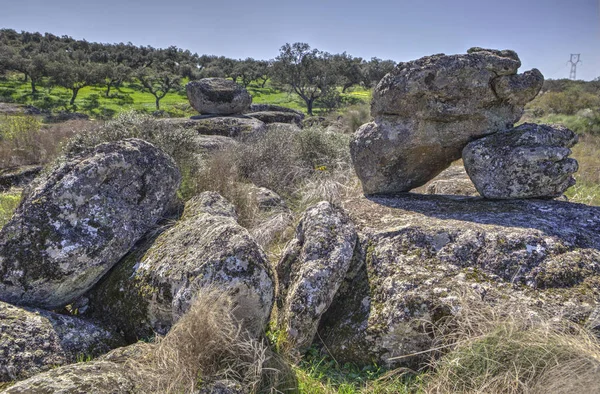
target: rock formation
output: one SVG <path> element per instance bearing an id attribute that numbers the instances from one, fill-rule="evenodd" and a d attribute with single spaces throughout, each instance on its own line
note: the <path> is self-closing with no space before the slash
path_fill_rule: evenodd
<path id="1" fill-rule="evenodd" d="M 158 221 L 172 201 L 180 181 L 180 174 L 172 159 L 151 144 L 137 139 L 128 139 L 117 142 L 101 144 L 89 152 L 70 158 L 55 167 L 38 181 L 17 209 L 13 217 L 0 232 L 0 300 L 16 304 L 54 309 L 66 305 L 87 291 L 115 264 L 125 255 L 138 239 Z"/>
<path id="2" fill-rule="evenodd" d="M 205 192 L 187 202 L 182 218 L 171 228 L 159 235 L 149 248 L 131 254 L 95 289 L 89 294 L 91 314 L 122 331 L 130 342 L 156 333 L 165 334 L 176 321 L 188 310 L 196 291 L 204 287 L 214 286 L 233 293 L 239 304 L 240 318 L 245 320 L 245 327 L 254 332 L 261 332 L 266 326 L 274 298 L 274 281 L 272 272 L 263 251 L 250 236 L 247 230 L 238 225 L 234 207 L 216 192 Z"/>
<path id="3" fill-rule="evenodd" d="M 375 122 L 367 123 L 358 129 L 351 143 L 351 153 L 356 172 L 362 183 L 365 194 L 379 194 L 405 192 L 424 184 L 461 157 L 463 147 L 474 139 L 512 128 L 522 115 L 524 105 L 536 96 L 543 84 L 543 75 L 535 69 L 522 74 L 516 74 L 521 62 L 514 51 L 502 51 L 474 48 L 464 55 L 435 55 L 400 64 L 380 81 L 374 91 L 371 110 Z"/>
<path id="4" fill-rule="evenodd" d="M 252 99 L 246 89 L 234 82 L 223 78 L 205 78 L 198 81 L 191 81 L 186 86 L 187 95 L 191 106 L 201 114 L 227 115 L 236 114 L 240 114 L 250 106 Z"/>
<path id="5" fill-rule="evenodd" d="M 576 133 L 562 126 L 551 126 L 526 123 L 513 129 L 488 136 L 469 143 L 463 150 L 463 161 L 467 172 L 481 195 L 487 198 L 497 199 L 520 198 L 560 197 L 567 188 L 575 184 L 575 180 L 572 175 L 578 168 L 577 160 L 568 157 L 571 153 L 570 148 L 578 141 Z"/>

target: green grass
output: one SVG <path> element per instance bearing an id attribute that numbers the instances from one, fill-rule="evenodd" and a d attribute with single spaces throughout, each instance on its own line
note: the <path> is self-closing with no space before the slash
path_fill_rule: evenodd
<path id="1" fill-rule="evenodd" d="M 70 91 L 61 87 L 48 85 L 47 82 L 39 84 L 37 94 L 32 96 L 29 83 L 24 83 L 20 75 L 16 74 L 0 81 L 0 101 L 32 105 L 42 109 L 61 110 L 75 110 L 89 114 L 96 118 L 110 118 L 120 113 L 133 110 L 150 113 L 156 110 L 154 96 L 142 90 L 140 85 L 136 83 L 124 83 L 120 88 L 112 88 L 108 98 L 105 94 L 106 90 L 105 86 L 88 86 L 81 89 L 76 99 L 74 108 L 68 105 L 71 95 Z M 253 97 L 253 103 L 262 104 L 272 104 L 284 106 L 306 112 L 305 104 L 297 95 L 274 88 L 268 82 L 264 88 L 257 84 L 250 84 L 247 89 Z M 167 94 L 160 102 L 160 107 L 172 116 L 186 117 L 197 113 L 190 107 L 184 88 L 181 91 Z M 371 94 L 370 90 L 356 87 L 341 95 L 343 105 L 356 104 L 369 101 Z M 314 112 L 319 115 L 325 111 L 317 107 Z M 184 79 L 182 86 L 188 81 Z"/>
<path id="2" fill-rule="evenodd" d="M 4 226 L 10 219 L 13 213 L 17 207 L 21 199 L 21 194 L 13 192 L 8 192 L 4 193 L 0 193 L 0 228 Z"/>

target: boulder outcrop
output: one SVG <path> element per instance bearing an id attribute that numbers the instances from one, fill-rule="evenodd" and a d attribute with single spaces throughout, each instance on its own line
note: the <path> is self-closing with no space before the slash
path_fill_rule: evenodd
<path id="1" fill-rule="evenodd" d="M 223 115 L 240 114 L 246 110 L 252 102 L 252 98 L 245 88 L 230 80 L 222 78 L 204 78 L 204 79 L 189 82 L 186 86 L 187 96 L 192 107 L 202 114 L 212 114 Z"/>
<path id="2" fill-rule="evenodd" d="M 344 211 L 336 208 L 327 202 L 322 202 L 306 210 L 300 221 L 295 236 L 287 245 L 283 255 L 276 268 L 279 282 L 278 298 L 280 302 L 278 314 L 279 326 L 285 333 L 290 345 L 301 351 L 306 350 L 311 344 L 316 333 L 321 316 L 327 311 L 350 266 L 356 243 L 357 235 L 353 225 Z"/>
<path id="3" fill-rule="evenodd" d="M 186 119 L 176 118 L 162 120 L 184 128 L 193 130 L 202 135 L 209 135 L 229 137 L 239 137 L 250 136 L 264 132 L 266 129 L 265 123 L 254 118 L 243 116 L 219 116 L 215 117 L 205 117 Z"/>
<path id="4" fill-rule="evenodd" d="M 435 55 L 400 64 L 382 79 L 374 90 L 371 111 L 374 121 L 361 126 L 356 132 L 351 144 L 351 154 L 356 172 L 362 183 L 365 194 L 380 194 L 405 192 L 424 184 L 461 157 L 463 147 L 474 139 L 512 128 L 522 115 L 524 105 L 536 96 L 543 84 L 543 76 L 536 68 L 523 74 L 516 74 L 521 62 L 514 51 L 501 51 L 476 48 L 463 55 Z"/>
<path id="5" fill-rule="evenodd" d="M 303 115 L 299 115 L 294 112 L 272 111 L 265 111 L 263 112 L 256 112 L 245 114 L 248 116 L 256 119 L 267 124 L 276 123 L 285 123 L 294 124 L 300 126 L 304 117 Z"/>
<path id="6" fill-rule="evenodd" d="M 64 306 L 87 291 L 115 264 L 122 258 L 142 235 L 155 225 L 173 200 L 180 181 L 180 174 L 173 160 L 151 144 L 138 139 L 127 139 L 122 141 L 101 144 L 90 151 L 67 159 L 58 165 L 36 182 L 17 209 L 13 217 L 0 232 L 0 300 L 16 304 L 52 309 Z"/>
<path id="7" fill-rule="evenodd" d="M 188 201 L 181 219 L 172 227 L 161 234 L 147 248 L 140 248 L 125 258 L 107 278 L 88 295 L 91 314 L 122 331 L 130 341 L 150 336 L 154 333 L 165 334 L 176 321 L 188 310 L 197 292 L 206 287 L 215 286 L 233 294 L 238 304 L 239 318 L 244 320 L 244 327 L 256 333 L 265 329 L 274 299 L 274 279 L 265 254 L 245 229 L 238 224 L 234 207 L 216 192 L 205 192 Z"/>
<path id="8" fill-rule="evenodd" d="M 93 324 L 74 317 L 63 315 L 41 310 L 27 310 L 0 302 L 0 382 L 25 379 L 38 373 L 63 365 L 76 362 L 78 356 L 95 357 L 107 352 L 113 348 L 124 345 L 123 339 Z"/>
<path id="9" fill-rule="evenodd" d="M 568 157 L 571 153 L 570 147 L 576 144 L 578 139 L 576 134 L 563 126 L 553 126 L 525 123 L 513 129 L 491 135 L 469 143 L 463 150 L 463 161 L 467 172 L 481 195 L 487 198 L 496 199 L 523 198 L 551 198 L 561 196 L 567 188 L 575 184 L 575 178 L 571 175 L 577 171 L 578 165 L 576 160 Z"/>
<path id="10" fill-rule="evenodd" d="M 494 296 L 511 298 L 522 305 L 543 308 L 551 315 L 585 323 L 600 300 L 600 208 L 559 201 L 527 200 L 493 201 L 474 198 L 408 195 L 393 197 L 358 198 L 347 202 L 345 206 L 359 233 L 359 244 L 353 262 L 332 304 L 322 317 L 319 332 L 328 350 L 339 362 L 382 363 L 392 366 L 421 367 L 427 358 L 427 351 L 435 344 L 429 323 L 452 314 L 457 295 L 465 288 L 476 289 L 483 299 L 493 303 Z"/>

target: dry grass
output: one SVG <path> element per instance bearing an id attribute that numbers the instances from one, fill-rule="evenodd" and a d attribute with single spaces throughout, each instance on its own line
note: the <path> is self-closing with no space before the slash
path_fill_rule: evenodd
<path id="1" fill-rule="evenodd" d="M 63 144 L 69 139 L 90 123 L 86 121 L 77 120 L 51 125 L 43 125 L 36 117 L 30 116 L 13 115 L 0 117 L 0 168 L 7 168 L 16 166 L 36 164 L 44 164 L 50 162 L 60 154 Z"/>
<path id="2" fill-rule="evenodd" d="M 139 385 L 149 392 L 158 393 L 192 393 L 204 385 L 224 380 L 237 382 L 247 393 L 262 393 L 295 392 L 296 383 L 292 370 L 280 357 L 272 353 L 264 341 L 255 339 L 242 329 L 240 321 L 236 317 L 236 306 L 228 295 L 216 289 L 205 289 L 198 294 L 190 310 L 178 321 L 164 338 L 158 338 L 154 344 L 148 344 L 147 357 L 129 361 L 131 367 L 136 369 L 140 378 Z"/>
<path id="3" fill-rule="evenodd" d="M 550 319 L 541 312 L 527 309 L 518 304 L 505 301 L 492 305 L 487 304 L 474 294 L 461 297 L 456 316 L 437 327 L 441 334 L 441 347 L 447 347 L 451 350 L 432 363 L 433 371 L 426 380 L 425 393 L 481 393 L 532 394 L 551 393 L 600 392 L 600 382 L 597 378 L 600 366 L 600 343 L 589 329 L 563 320 Z"/>
<path id="4" fill-rule="evenodd" d="M 586 134 L 580 136 L 580 141 L 573 149 L 572 157 L 578 160 L 579 166 L 579 170 L 575 175 L 577 181 L 576 185 L 568 190 L 566 194 L 571 201 L 583 203 L 590 205 L 600 205 L 600 136 Z"/>

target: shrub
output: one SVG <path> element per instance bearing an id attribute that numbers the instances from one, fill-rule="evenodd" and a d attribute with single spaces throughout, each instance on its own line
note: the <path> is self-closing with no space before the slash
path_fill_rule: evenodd
<path id="1" fill-rule="evenodd" d="M 21 194 L 17 192 L 9 192 L 5 193 L 0 193 L 0 229 L 9 221 L 20 202 L 21 198 Z"/>

